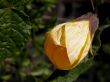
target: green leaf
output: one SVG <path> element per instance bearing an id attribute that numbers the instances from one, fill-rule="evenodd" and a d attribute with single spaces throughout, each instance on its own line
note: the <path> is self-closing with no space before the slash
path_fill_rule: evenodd
<path id="1" fill-rule="evenodd" d="M 21 17 L 15 12 L 14 12 L 10 9 L 0 9 L 0 59 L 4 57 L 10 56 L 15 54 L 19 54 L 19 52 L 25 45 L 30 35 L 30 32 L 31 26 L 22 19 L 22 17 Z"/>
<path id="2" fill-rule="evenodd" d="M 24 7 L 31 1 L 33 0 L 0 0 L 0 8 L 9 8 L 13 7 L 19 9 L 20 10 L 24 10 Z"/>
<path id="3" fill-rule="evenodd" d="M 93 55 L 96 54 L 99 49 L 101 45 L 100 34 L 101 36 L 102 30 L 98 29 L 97 30 L 94 37 L 92 44 L 92 53 Z"/>
<path id="4" fill-rule="evenodd" d="M 72 82 L 76 80 L 80 74 L 81 74 L 89 68 L 92 64 L 93 59 L 91 58 L 92 59 L 86 58 L 85 57 L 85 61 L 84 59 L 82 63 L 81 63 L 76 67 L 69 71 L 59 70 L 55 70 L 53 74 L 45 81 L 47 82 Z"/>
<path id="5" fill-rule="evenodd" d="M 9 75 L 5 75 L 0 78 L 4 80 L 9 80 L 11 76 Z"/>

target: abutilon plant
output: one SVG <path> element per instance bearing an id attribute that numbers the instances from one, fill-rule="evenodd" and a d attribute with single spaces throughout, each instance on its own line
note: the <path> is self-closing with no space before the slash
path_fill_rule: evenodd
<path id="1" fill-rule="evenodd" d="M 69 21 L 55 26 L 53 29 L 46 33 L 45 41 L 44 48 L 45 46 L 45 51 L 47 55 L 50 60 L 56 67 L 57 68 L 61 70 L 69 70 L 77 66 L 87 55 L 90 49 L 91 44 L 95 33 L 98 27 L 99 21 L 96 14 L 90 13 L 88 13 L 84 15 L 78 18 L 77 18 L 74 20 Z"/>

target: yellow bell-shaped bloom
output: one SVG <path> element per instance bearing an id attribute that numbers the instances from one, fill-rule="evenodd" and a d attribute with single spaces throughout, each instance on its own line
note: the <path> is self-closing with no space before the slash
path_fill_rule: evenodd
<path id="1" fill-rule="evenodd" d="M 76 19 L 75 20 L 60 24 L 56 26 L 46 34 L 45 45 L 44 44 L 45 50 L 45 51 L 47 55 L 53 64 L 59 69 L 64 70 L 68 70 L 73 68 L 78 65 L 81 61 L 82 60 L 86 57 L 89 51 L 92 41 L 93 36 L 97 28 L 98 24 L 98 18 L 96 17 L 97 16 L 91 13 L 89 13 L 87 14 L 82 16 Z"/>

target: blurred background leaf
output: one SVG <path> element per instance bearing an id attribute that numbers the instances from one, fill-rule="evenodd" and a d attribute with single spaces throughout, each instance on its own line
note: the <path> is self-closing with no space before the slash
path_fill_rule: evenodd
<path id="1" fill-rule="evenodd" d="M 1 26 L 0 31 L 1 29 L 0 35 L 0 39 L 1 37 L 0 42 L 0 58 L 3 59 L 1 58 L 5 57 L 9 56 L 8 57 L 14 54 L 20 54 L 20 50 L 27 44 L 24 43 L 26 43 L 29 37 L 30 33 L 31 26 L 23 21 L 21 17 L 18 16 L 20 15 L 18 15 L 10 9 L 0 9 L 0 17 L 1 15 L 0 22 L 0 28 Z"/>

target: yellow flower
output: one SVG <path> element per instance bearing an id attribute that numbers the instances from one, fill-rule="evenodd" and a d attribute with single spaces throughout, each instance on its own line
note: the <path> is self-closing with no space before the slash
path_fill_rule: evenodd
<path id="1" fill-rule="evenodd" d="M 44 47 L 45 47 L 45 51 L 47 55 L 50 60 L 58 69 L 65 70 L 69 70 L 73 68 L 78 65 L 81 61 L 82 60 L 86 57 L 89 51 L 92 41 L 92 39 L 98 26 L 98 19 L 96 15 L 91 13 L 89 13 L 87 14 L 82 16 L 76 19 L 75 20 L 60 24 L 56 26 L 51 30 L 48 33 L 47 31 Z"/>

